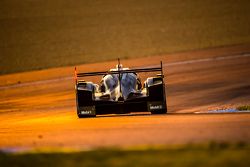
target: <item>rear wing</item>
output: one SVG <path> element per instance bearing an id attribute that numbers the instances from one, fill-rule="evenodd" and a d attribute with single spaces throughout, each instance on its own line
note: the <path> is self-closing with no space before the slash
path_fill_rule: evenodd
<path id="1" fill-rule="evenodd" d="M 81 77 L 96 76 L 101 75 L 114 74 L 118 74 L 120 79 L 120 75 L 124 73 L 133 73 L 150 72 L 154 72 L 159 71 L 161 72 L 161 76 L 163 76 L 163 71 L 162 60 L 160 63 L 160 67 L 150 68 L 140 68 L 130 69 L 124 70 L 119 68 L 120 66 L 120 61 L 118 58 L 118 69 L 115 71 L 105 71 L 93 72 L 77 73 L 76 68 L 75 66 L 75 77 L 74 77 L 77 84 L 77 81 L 80 76 Z"/>

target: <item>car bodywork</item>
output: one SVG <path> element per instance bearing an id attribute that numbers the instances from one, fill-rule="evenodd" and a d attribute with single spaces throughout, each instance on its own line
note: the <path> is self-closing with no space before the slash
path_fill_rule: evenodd
<path id="1" fill-rule="evenodd" d="M 134 112 L 139 112 L 148 111 L 154 114 L 162 114 L 167 113 L 166 97 L 163 70 L 161 61 L 160 67 L 152 68 L 139 68 L 135 69 L 123 68 L 118 58 L 118 64 L 115 69 L 111 69 L 108 71 L 95 72 L 77 73 L 77 72 L 75 67 L 75 82 L 76 102 L 77 114 L 79 118 L 86 117 L 94 117 L 101 114 L 120 114 Z M 161 72 L 155 76 L 147 78 L 142 86 L 139 76 L 138 78 L 138 73 L 142 72 Z M 95 84 L 95 83 L 83 80 L 83 77 L 88 77 L 90 76 L 102 76 L 100 84 Z"/>

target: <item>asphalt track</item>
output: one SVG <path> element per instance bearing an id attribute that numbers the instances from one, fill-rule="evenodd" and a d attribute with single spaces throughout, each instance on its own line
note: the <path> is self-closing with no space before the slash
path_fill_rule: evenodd
<path id="1" fill-rule="evenodd" d="M 249 45 L 224 48 L 216 48 L 207 50 L 195 51 L 151 57 L 123 61 L 124 66 L 137 67 L 146 67 L 155 66 L 161 60 L 163 60 L 168 102 L 168 110 L 169 114 L 163 115 L 152 115 L 146 112 L 121 115 L 105 115 L 94 118 L 78 119 L 75 112 L 74 82 L 72 77 L 73 67 L 60 68 L 16 74 L 0 76 L 0 149 L 61 148 L 79 148 L 89 149 L 97 147 L 116 146 L 122 147 L 131 146 L 196 143 L 204 143 L 213 141 L 224 142 L 250 142 L 250 113 L 227 113 L 207 114 L 212 110 L 232 108 L 241 105 L 250 104 L 250 49 Z M 115 61 L 110 62 L 82 65 L 78 67 L 79 71 L 94 71 L 107 70 L 115 65 Z M 98 82 L 99 78 L 86 78 L 91 80 Z M 146 78 L 147 74 L 141 74 L 142 79 Z M 203 114 L 195 114 L 197 112 Z"/>

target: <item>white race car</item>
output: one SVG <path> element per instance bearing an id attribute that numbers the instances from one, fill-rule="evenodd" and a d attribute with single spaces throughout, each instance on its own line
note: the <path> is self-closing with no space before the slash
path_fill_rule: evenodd
<path id="1" fill-rule="evenodd" d="M 79 118 L 86 117 L 94 117 L 100 114 L 112 114 L 117 113 L 117 114 L 134 112 L 138 112 L 149 111 L 153 114 L 162 114 L 167 113 L 166 100 L 164 77 L 162 67 L 162 61 L 160 67 L 156 68 L 145 68 L 135 69 L 123 68 L 118 58 L 118 65 L 113 69 L 108 70 L 110 71 L 95 72 L 77 73 L 75 67 L 75 77 L 76 83 L 75 87 L 76 91 L 76 98 L 77 114 Z M 158 72 L 162 72 L 153 77 L 148 77 L 142 86 L 138 73 L 143 72 Z M 100 84 L 97 84 L 80 79 L 89 76 L 96 76 L 101 74 L 102 78 Z"/>

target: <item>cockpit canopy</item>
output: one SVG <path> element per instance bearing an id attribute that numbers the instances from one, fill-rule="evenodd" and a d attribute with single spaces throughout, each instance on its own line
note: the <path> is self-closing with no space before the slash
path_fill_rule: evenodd
<path id="1" fill-rule="evenodd" d="M 136 74 L 134 73 L 121 73 L 120 76 L 120 80 L 119 78 L 119 74 L 110 74 L 106 75 L 102 78 L 101 85 L 101 91 L 105 94 L 109 94 L 112 100 L 117 100 L 120 98 L 121 98 L 126 100 L 129 96 L 132 93 L 136 93 L 138 90 L 138 80 L 139 80 Z M 112 69 L 109 71 L 128 70 L 128 68 L 123 68 L 121 64 L 116 66 L 116 69 Z"/>

